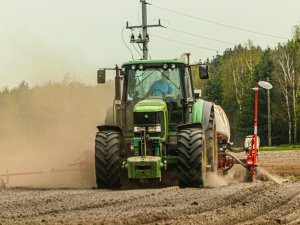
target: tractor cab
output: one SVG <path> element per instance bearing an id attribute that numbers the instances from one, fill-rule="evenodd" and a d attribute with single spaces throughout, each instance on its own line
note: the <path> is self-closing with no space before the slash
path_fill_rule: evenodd
<path id="1" fill-rule="evenodd" d="M 123 92 L 122 99 L 125 105 L 126 122 L 123 124 L 126 131 L 134 131 L 134 118 L 138 118 L 142 111 L 146 111 L 155 114 L 163 114 L 167 122 L 167 126 L 165 130 L 176 131 L 178 125 L 188 123 L 191 110 L 190 109 L 195 101 L 191 72 L 191 66 L 185 64 L 185 62 L 177 60 L 139 60 L 125 63 L 122 65 L 124 77 Z M 199 80 L 199 69 L 198 71 L 197 77 Z M 205 75 L 207 75 L 207 70 Z"/>
<path id="2" fill-rule="evenodd" d="M 134 130 L 134 125 L 140 118 L 143 112 L 148 112 L 149 119 L 151 114 L 153 118 L 164 118 L 166 121 L 168 126 L 164 129 L 160 130 L 177 130 L 177 125 L 185 123 L 188 120 L 186 112 L 187 112 L 187 102 L 191 102 L 194 98 L 192 90 L 192 86 L 189 67 L 188 69 L 183 62 L 175 61 L 165 61 L 160 63 L 148 61 L 139 61 L 126 63 L 122 66 L 125 70 L 124 77 L 124 89 L 123 98 L 126 105 L 126 118 L 127 118 L 125 126 L 127 131 Z M 157 117 L 153 115 L 157 113 Z"/>

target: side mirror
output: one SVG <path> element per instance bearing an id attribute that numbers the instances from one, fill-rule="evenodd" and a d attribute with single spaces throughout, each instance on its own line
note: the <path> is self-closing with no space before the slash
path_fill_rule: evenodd
<path id="1" fill-rule="evenodd" d="M 207 79 L 209 78 L 208 69 L 208 65 L 206 64 L 200 64 L 199 67 L 200 67 L 199 69 L 199 73 L 200 79 Z"/>
<path id="2" fill-rule="evenodd" d="M 195 65 L 191 65 L 191 70 L 193 82 L 194 89 L 202 89 L 201 80 L 202 79 L 207 79 L 209 78 L 208 73 L 208 65 L 204 64 L 197 64 Z"/>
<path id="3" fill-rule="evenodd" d="M 191 65 L 191 70 L 193 78 L 194 79 L 198 80 L 199 79 L 207 79 L 209 78 L 208 71 L 208 65 L 206 64 L 197 64 L 195 65 Z"/>
<path id="4" fill-rule="evenodd" d="M 106 73 L 105 69 L 99 69 L 97 72 L 97 82 L 98 84 L 102 84 L 105 83 L 106 79 Z"/>

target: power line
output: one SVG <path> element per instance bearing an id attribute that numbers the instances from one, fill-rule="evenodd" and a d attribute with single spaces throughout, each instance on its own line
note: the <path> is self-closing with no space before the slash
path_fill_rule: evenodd
<path id="1" fill-rule="evenodd" d="M 132 42 L 132 45 L 133 47 L 140 57 L 141 59 L 142 57 L 142 56 L 140 52 L 138 50 Z"/>
<path id="2" fill-rule="evenodd" d="M 197 34 L 191 33 L 176 29 L 168 27 L 166 27 L 166 29 L 177 32 L 190 35 L 191 36 L 199 37 L 205 39 L 207 39 L 213 41 L 227 44 L 234 45 L 236 44 L 229 42 L 216 39 L 204 36 Z"/>
<path id="3" fill-rule="evenodd" d="M 181 44 L 195 47 L 211 51 L 216 52 L 219 50 L 204 47 L 202 46 L 192 44 L 185 42 L 179 41 L 172 39 L 166 38 L 158 35 L 150 34 L 153 36 L 157 38 L 163 39 L 166 40 L 177 43 Z"/>
<path id="4" fill-rule="evenodd" d="M 123 36 L 124 30 L 126 27 L 124 27 L 121 32 L 121 36 L 124 44 L 130 52 L 132 59 L 133 61 L 134 59 L 133 54 L 131 50 L 127 44 L 126 43 Z"/>
<path id="5" fill-rule="evenodd" d="M 257 34 L 274 38 L 281 39 L 289 39 L 289 38 L 277 35 L 268 34 L 259 32 L 246 29 L 240 27 L 232 26 L 224 24 L 210 20 L 209 20 L 202 18 L 194 16 L 189 15 L 178 11 L 173 10 L 159 6 L 152 4 L 148 4 L 150 5 L 157 8 L 167 11 L 184 16 L 198 20 L 213 24 L 221 26 L 232 29 L 243 31 L 245 32 Z"/>

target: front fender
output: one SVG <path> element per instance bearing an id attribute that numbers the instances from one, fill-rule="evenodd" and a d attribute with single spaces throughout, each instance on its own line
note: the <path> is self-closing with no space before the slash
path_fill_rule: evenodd
<path id="1" fill-rule="evenodd" d="M 101 125 L 97 126 L 97 127 L 99 131 L 99 132 L 104 131 L 112 130 L 120 132 L 122 135 L 122 129 L 120 127 L 112 125 Z"/>
<path id="2" fill-rule="evenodd" d="M 196 102 L 193 106 L 192 110 L 192 114 L 190 119 L 190 123 L 201 123 L 204 130 L 207 129 L 209 122 L 211 111 L 213 111 L 213 104 L 212 102 L 208 102 L 201 99 L 200 99 L 196 101 Z"/>
<path id="3" fill-rule="evenodd" d="M 202 129 L 202 124 L 200 123 L 190 123 L 192 124 L 187 124 L 179 125 L 177 129 L 178 129 L 178 131 L 189 128 L 197 128 Z"/>

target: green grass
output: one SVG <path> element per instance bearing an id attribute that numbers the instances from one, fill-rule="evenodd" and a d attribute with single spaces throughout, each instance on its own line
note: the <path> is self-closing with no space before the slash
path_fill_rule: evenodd
<path id="1" fill-rule="evenodd" d="M 287 175 L 282 177 L 285 179 L 290 180 L 295 180 L 300 181 L 300 176 L 296 175 Z"/>
<path id="2" fill-rule="evenodd" d="M 300 150 L 300 145 L 278 145 L 280 146 L 276 146 L 268 147 L 269 146 L 261 147 L 258 149 L 261 151 L 279 151 L 294 150 Z"/>
<path id="3" fill-rule="evenodd" d="M 300 176 L 295 176 L 293 177 L 297 180 L 300 180 Z"/>

